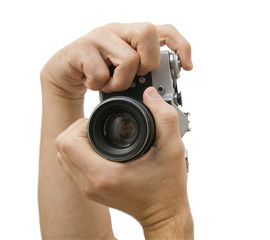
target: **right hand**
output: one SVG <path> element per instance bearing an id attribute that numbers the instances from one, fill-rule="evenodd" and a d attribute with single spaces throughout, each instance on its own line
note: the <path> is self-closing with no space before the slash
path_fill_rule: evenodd
<path id="1" fill-rule="evenodd" d="M 185 70 L 192 70 L 191 53 L 191 49 L 189 44 L 179 32 L 171 25 L 164 25 L 156 26 L 150 23 L 134 23 L 130 24 L 112 23 L 96 29 L 67 46 L 54 55 L 44 67 L 41 73 L 41 81 L 43 87 L 47 87 L 49 82 L 51 92 L 62 97 L 73 99 L 83 97 L 87 88 L 93 90 L 101 90 L 105 92 L 121 91 L 126 89 L 130 86 L 135 74 L 142 75 L 153 70 L 158 67 L 160 60 L 160 46 L 167 45 L 171 50 L 176 51 Z M 110 77 L 108 65 L 113 64 L 116 68 L 113 77 Z"/>
<path id="2" fill-rule="evenodd" d="M 165 102 L 153 87 L 150 87 L 144 91 L 143 100 L 154 116 L 156 125 L 156 139 L 149 151 L 136 160 L 124 163 L 120 162 L 110 161 L 100 156 L 92 147 L 89 142 L 87 131 L 87 119 L 80 119 L 59 135 L 56 141 L 56 145 L 58 152 L 57 158 L 66 173 L 75 183 L 84 195 L 89 199 L 105 205 L 111 207 L 121 210 L 135 217 L 141 224 L 147 237 L 155 234 L 156 230 L 164 232 L 164 236 L 180 236 L 178 235 L 169 235 L 169 231 L 173 234 L 181 231 L 184 235 L 188 235 L 192 234 L 192 218 L 190 212 L 187 193 L 187 172 L 185 158 L 185 148 L 179 133 L 178 122 L 178 115 L 175 108 Z"/>

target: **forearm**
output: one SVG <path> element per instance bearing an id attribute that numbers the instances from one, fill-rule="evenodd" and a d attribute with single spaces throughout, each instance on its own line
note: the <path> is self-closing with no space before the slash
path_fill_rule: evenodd
<path id="1" fill-rule="evenodd" d="M 75 185 L 63 171 L 56 158 L 57 152 L 54 146 L 55 138 L 72 123 L 83 116 L 83 96 L 76 99 L 65 98 L 61 96 L 61 90 L 46 79 L 46 77 L 42 76 L 42 89 L 43 101 L 42 121 L 39 170 L 39 204 L 41 231 L 44 239 L 60 239 L 99 238 L 103 237 L 108 239 L 113 237 L 109 213 L 108 208 L 88 200 L 84 197 Z"/>

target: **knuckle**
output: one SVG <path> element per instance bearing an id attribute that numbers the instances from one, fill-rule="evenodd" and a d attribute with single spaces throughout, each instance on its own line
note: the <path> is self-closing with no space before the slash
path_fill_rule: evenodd
<path id="1" fill-rule="evenodd" d="M 140 31 L 140 36 L 144 38 L 144 37 L 148 37 L 154 35 L 158 36 L 157 35 L 157 30 L 155 25 L 149 22 L 145 22 L 143 23 L 142 23 Z"/>
<path id="2" fill-rule="evenodd" d="M 140 56 L 139 56 L 138 52 L 134 51 L 130 51 L 128 54 L 127 58 L 128 60 L 128 64 L 134 65 L 138 65 L 140 60 Z"/>
<path id="3" fill-rule="evenodd" d="M 179 33 L 178 29 L 173 25 L 171 24 L 166 24 L 162 25 L 167 29 L 167 35 L 170 37 L 176 34 L 180 34 Z M 183 49 L 188 51 L 189 53 L 191 50 L 191 46 L 189 42 L 182 36 L 182 43 L 181 41 L 182 47 Z"/>
<path id="4" fill-rule="evenodd" d="M 118 29 L 122 27 L 121 25 L 122 25 L 121 23 L 113 22 L 114 23 L 110 23 L 103 26 L 98 27 L 94 29 L 87 34 L 88 38 L 94 42 L 94 43 L 98 44 L 100 41 L 101 37 L 103 38 L 107 35 L 114 31 L 116 29 Z"/>
<path id="5" fill-rule="evenodd" d="M 164 28 L 165 27 L 171 31 L 178 31 L 174 25 L 170 24 L 164 24 Z"/>
<path id="6" fill-rule="evenodd" d="M 87 88 L 95 91 L 96 90 L 98 90 L 98 87 L 92 76 L 88 76 L 86 80 L 86 86 Z"/>
<path id="7" fill-rule="evenodd" d="M 124 24 L 116 22 L 112 22 L 110 23 L 109 23 L 103 26 L 103 28 L 110 29 L 112 30 L 113 29 L 119 28 Z"/>
<path id="8" fill-rule="evenodd" d="M 177 122 L 178 120 L 178 114 L 176 110 L 172 107 L 171 108 L 169 112 L 168 110 L 167 117 L 168 119 L 173 122 Z"/>
<path id="9" fill-rule="evenodd" d="M 60 142 L 59 148 L 60 152 L 62 152 L 66 154 L 68 154 L 72 151 L 74 143 L 73 142 L 71 138 L 67 136 L 67 137 Z"/>
<path id="10" fill-rule="evenodd" d="M 54 144 L 57 150 L 60 152 L 62 148 L 64 137 L 65 136 L 63 131 L 60 135 L 58 135 L 54 142 Z"/>
<path id="11" fill-rule="evenodd" d="M 104 84 L 109 78 L 110 76 L 109 71 L 101 70 L 97 70 L 97 71 L 92 73 L 92 74 L 87 76 L 87 80 L 86 82 L 87 88 L 91 89 L 92 90 L 100 90 L 101 88 Z"/>
<path id="12" fill-rule="evenodd" d="M 80 125 L 85 123 L 87 120 L 84 118 L 79 118 L 76 122 L 80 124 Z"/>
<path id="13" fill-rule="evenodd" d="M 57 155 L 57 159 L 58 163 L 60 163 L 61 166 L 62 164 L 62 160 L 63 160 L 61 155 L 58 151 Z"/>
<path id="14" fill-rule="evenodd" d="M 93 191 L 105 194 L 109 194 L 113 192 L 117 191 L 117 189 L 121 188 L 121 182 L 118 177 L 114 176 L 111 174 L 104 175 L 104 173 L 96 173 L 96 174 L 91 176 L 92 191 Z M 121 176 L 123 176 L 122 174 Z"/>
<path id="15" fill-rule="evenodd" d="M 105 36 L 109 35 L 111 30 L 109 25 L 105 25 L 94 29 L 86 35 L 86 36 L 85 40 L 87 45 L 91 44 L 92 45 L 96 47 L 100 46 L 100 40 Z"/>
<path id="16" fill-rule="evenodd" d="M 176 110 L 177 109 L 173 109 L 175 108 L 169 105 L 167 108 L 162 111 L 160 111 L 159 118 L 164 119 L 165 122 L 170 123 L 174 123 L 178 122 L 178 114 Z"/>
<path id="17" fill-rule="evenodd" d="M 88 39 L 97 40 L 99 38 L 100 34 L 104 31 L 104 27 L 100 27 L 93 29 L 87 36 L 90 38 Z"/>
<path id="18" fill-rule="evenodd" d="M 55 140 L 54 144 L 57 150 L 60 151 L 61 147 L 61 137 L 60 136 L 62 135 L 59 135 Z"/>
<path id="19" fill-rule="evenodd" d="M 99 192 L 103 192 L 101 193 L 108 192 L 109 189 L 111 189 L 111 185 L 112 185 L 110 181 L 108 181 L 108 178 L 102 177 L 100 176 L 98 177 L 93 180 L 92 179 L 93 183 L 94 189 L 98 191 Z"/>
<path id="20" fill-rule="evenodd" d="M 93 187 L 92 187 L 88 184 L 83 184 L 80 186 L 80 190 L 85 197 L 90 198 L 94 196 L 94 191 Z"/>
<path id="21" fill-rule="evenodd" d="M 185 147 L 183 141 L 180 139 L 178 139 L 178 140 L 174 138 L 173 141 L 176 143 L 172 145 L 173 144 L 168 144 L 167 149 L 168 147 L 168 157 L 169 157 L 173 159 L 180 159 L 178 158 L 183 159 L 185 156 Z"/>
<path id="22" fill-rule="evenodd" d="M 97 80 L 102 82 L 102 83 L 107 81 L 109 79 L 110 75 L 109 71 L 107 70 L 108 71 L 104 70 L 102 70 L 98 71 L 97 69 L 97 73 L 96 71 L 94 78 L 98 79 Z"/>

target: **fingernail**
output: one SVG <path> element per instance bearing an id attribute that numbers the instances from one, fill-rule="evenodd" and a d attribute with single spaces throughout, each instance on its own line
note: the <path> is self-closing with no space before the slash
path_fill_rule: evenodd
<path id="1" fill-rule="evenodd" d="M 154 87 L 150 87 L 149 91 L 148 89 L 148 94 L 151 98 L 155 98 L 156 99 L 161 98 L 161 97 Z"/>

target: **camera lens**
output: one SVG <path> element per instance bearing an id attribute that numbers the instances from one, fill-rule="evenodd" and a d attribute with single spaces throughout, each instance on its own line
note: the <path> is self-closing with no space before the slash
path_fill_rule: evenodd
<path id="1" fill-rule="evenodd" d="M 118 113 L 113 115 L 113 116 L 110 115 L 106 120 L 104 126 L 105 132 L 104 130 L 105 135 L 104 136 L 108 143 L 117 148 L 125 148 L 131 146 L 137 138 L 138 134 L 138 125 L 136 121 L 136 119 L 134 119 L 132 115 L 126 112 L 121 112 L 123 113 Z"/>
<path id="2" fill-rule="evenodd" d="M 110 160 L 119 161 L 128 161 L 139 157 L 147 151 L 151 146 L 154 140 L 155 134 L 155 125 L 153 117 L 148 108 L 142 103 L 132 98 L 120 96 L 109 98 L 98 105 L 93 112 L 89 120 L 88 129 L 88 134 L 90 142 L 94 149 L 102 156 Z"/>

